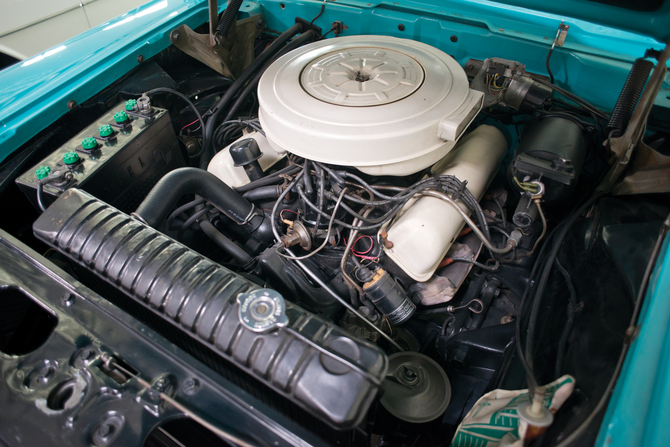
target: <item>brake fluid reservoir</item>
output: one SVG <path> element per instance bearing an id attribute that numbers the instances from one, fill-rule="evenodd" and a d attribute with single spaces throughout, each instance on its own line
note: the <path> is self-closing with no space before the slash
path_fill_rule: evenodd
<path id="1" fill-rule="evenodd" d="M 392 247 L 384 249 L 387 255 L 412 278 L 420 282 L 427 281 L 432 276 L 465 223 L 460 214 L 448 203 L 433 197 L 422 197 L 407 204 L 387 230 L 387 239 L 392 243 Z M 438 168 L 439 175 L 451 175 L 463 182 L 467 181 L 467 187 L 476 199 L 480 200 L 507 149 L 507 143 L 503 133 L 493 126 L 482 125 L 463 138 L 454 150 L 455 153 L 445 167 Z M 458 201 L 462 209 L 467 211 L 466 205 Z"/>

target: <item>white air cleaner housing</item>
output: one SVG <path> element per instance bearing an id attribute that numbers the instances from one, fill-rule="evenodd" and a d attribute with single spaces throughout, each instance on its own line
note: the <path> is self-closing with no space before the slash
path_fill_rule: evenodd
<path id="1" fill-rule="evenodd" d="M 481 92 L 470 90 L 465 72 L 455 60 L 440 50 L 419 42 L 383 36 L 351 36 L 317 42 L 295 50 L 281 57 L 264 72 L 258 87 L 259 117 L 270 144 L 277 152 L 287 151 L 305 158 L 335 165 L 352 166 L 371 175 L 408 175 L 432 165 L 448 153 L 481 108 L 483 97 Z"/>

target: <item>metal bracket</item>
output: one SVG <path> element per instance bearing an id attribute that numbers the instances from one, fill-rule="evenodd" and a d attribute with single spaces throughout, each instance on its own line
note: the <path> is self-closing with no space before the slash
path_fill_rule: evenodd
<path id="1" fill-rule="evenodd" d="M 610 149 L 614 155 L 615 159 L 609 171 L 596 190 L 609 193 L 623 172 L 628 166 L 635 148 L 642 144 L 642 138 L 647 126 L 647 120 L 655 99 L 664 81 L 667 70 L 666 66 L 670 55 L 670 41 L 665 47 L 653 71 L 625 132 L 621 137 L 611 138 L 610 143 Z"/>
<path id="2" fill-rule="evenodd" d="M 558 30 L 556 36 L 554 40 L 554 45 L 560 46 L 564 46 L 563 45 L 565 41 L 570 27 L 562 22 L 559 25 Z"/>
<path id="3" fill-rule="evenodd" d="M 254 41 L 265 25 L 264 17 L 260 14 L 241 20 L 233 24 L 226 38 L 217 40 L 215 32 L 218 21 L 218 11 L 217 0 L 209 0 L 209 14 L 210 26 L 208 34 L 200 34 L 193 31 L 190 27 L 183 25 L 173 30 L 170 34 L 170 41 L 180 50 L 210 67 L 224 76 L 234 79 L 250 64 L 253 58 Z"/>

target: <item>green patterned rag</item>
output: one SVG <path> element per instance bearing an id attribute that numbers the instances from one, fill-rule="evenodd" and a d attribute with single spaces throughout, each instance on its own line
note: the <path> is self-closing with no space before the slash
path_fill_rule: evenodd
<path id="1" fill-rule="evenodd" d="M 461 423 L 450 446 L 455 447 L 510 447 L 522 444 L 521 440 L 526 429 L 525 423 L 521 423 L 517 413 L 517 405 L 529 400 L 528 390 L 494 390 L 480 398 Z M 576 382 L 572 376 L 566 375 L 544 387 L 545 395 L 544 404 L 553 414 L 557 411 L 572 393 Z"/>

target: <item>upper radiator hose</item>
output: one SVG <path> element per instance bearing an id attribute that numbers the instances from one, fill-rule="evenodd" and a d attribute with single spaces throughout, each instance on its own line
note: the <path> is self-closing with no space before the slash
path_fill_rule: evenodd
<path id="1" fill-rule="evenodd" d="M 257 285 L 198 254 L 151 228 L 76 188 L 72 188 L 63 193 L 40 217 L 32 226 L 36 237 L 54 247 L 125 293 L 183 332 L 229 360 L 273 389 L 336 428 L 343 429 L 353 428 L 361 422 L 378 392 L 388 366 L 388 358 L 378 347 L 350 336 L 341 329 L 288 302 L 284 306 L 289 325 L 265 333 L 253 331 L 241 322 L 237 295 L 259 289 Z"/>
<path id="2" fill-rule="evenodd" d="M 260 240 L 271 237 L 270 227 L 262 210 L 258 210 L 248 201 L 211 173 L 197 168 L 179 168 L 168 173 L 157 183 L 133 214 L 150 226 L 156 228 L 162 223 L 176 202 L 185 194 L 195 194 L 202 197 L 235 222 L 244 226 L 249 233 L 258 233 Z"/>
<path id="3" fill-rule="evenodd" d="M 615 132 L 612 136 L 617 137 L 623 134 L 632 116 L 649 77 L 650 73 L 654 66 L 652 62 L 639 57 L 635 61 L 627 78 L 613 111 L 607 127 L 608 132 Z"/>

